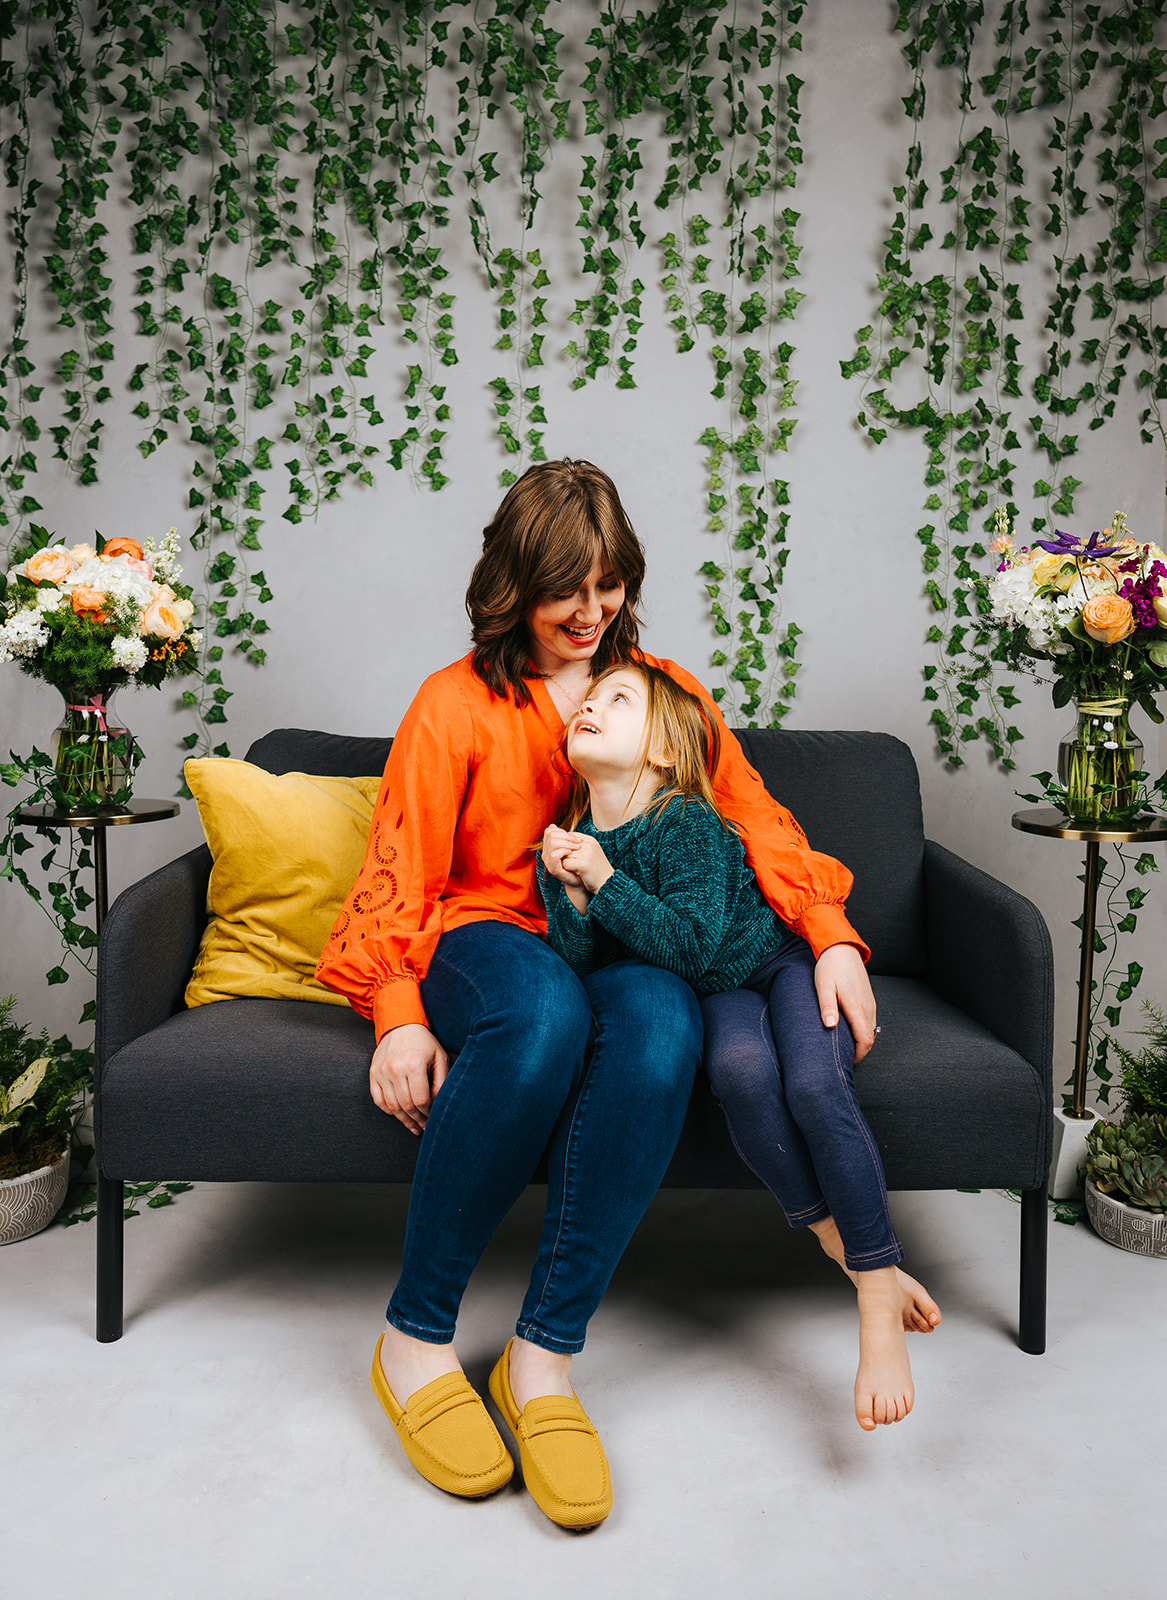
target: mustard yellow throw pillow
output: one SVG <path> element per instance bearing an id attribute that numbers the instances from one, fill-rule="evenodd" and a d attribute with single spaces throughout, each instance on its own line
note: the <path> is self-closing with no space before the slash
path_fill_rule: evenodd
<path id="1" fill-rule="evenodd" d="M 209 917 L 185 997 L 189 1007 L 234 997 L 292 998 L 347 1004 L 345 998 L 319 984 L 314 977 L 316 963 L 364 858 L 380 777 L 328 777 L 291 773 L 277 776 L 242 760 L 204 758 L 185 762 L 185 779 L 195 799 L 213 860 L 208 890 Z"/>

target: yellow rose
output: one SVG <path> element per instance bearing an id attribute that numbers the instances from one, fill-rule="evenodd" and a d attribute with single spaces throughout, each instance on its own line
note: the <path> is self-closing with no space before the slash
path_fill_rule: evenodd
<path id="1" fill-rule="evenodd" d="M 1069 589 L 1077 574 L 1075 563 L 1063 555 L 1050 553 L 1043 556 L 1032 565 L 1033 579 L 1037 587 L 1052 586 L 1062 593 Z"/>
<path id="2" fill-rule="evenodd" d="M 1126 638 L 1134 631 L 1136 625 L 1131 603 L 1125 598 L 1115 594 L 1102 594 L 1094 597 L 1087 602 L 1081 613 L 1083 625 L 1091 638 L 1108 645 L 1112 645 Z"/>
<path id="3" fill-rule="evenodd" d="M 68 553 L 76 564 L 80 565 L 85 561 L 94 558 L 97 553 L 94 547 L 87 543 L 79 543 L 69 549 Z"/>
<path id="4" fill-rule="evenodd" d="M 1167 595 L 1160 594 L 1154 597 L 1152 602 L 1160 627 L 1167 629 Z"/>
<path id="5" fill-rule="evenodd" d="M 160 597 L 152 601 L 142 615 L 139 627 L 140 634 L 144 636 L 148 635 L 170 641 L 174 641 L 180 638 L 183 630 L 183 625 L 171 604 Z"/>
<path id="6" fill-rule="evenodd" d="M 24 576 L 34 583 L 48 582 L 59 583 L 72 572 L 74 564 L 69 554 L 60 546 L 40 550 L 26 562 L 24 568 Z"/>

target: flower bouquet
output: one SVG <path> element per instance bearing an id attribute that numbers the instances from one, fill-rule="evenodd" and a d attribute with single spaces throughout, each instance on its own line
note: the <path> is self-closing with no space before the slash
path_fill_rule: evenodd
<path id="1" fill-rule="evenodd" d="M 1000 560 L 987 585 L 992 617 L 1012 631 L 1005 648 L 1013 665 L 1035 672 L 1033 661 L 1049 662 L 1054 672 L 1053 700 L 1056 707 L 1077 701 L 1077 724 L 1059 748 L 1058 786 L 1050 794 L 1077 821 L 1124 823 L 1146 808 L 1146 791 L 1141 788 L 1143 747 L 1128 725 L 1130 704 L 1135 700 L 1156 724 L 1164 720 L 1154 696 L 1167 686 L 1167 555 L 1156 545 L 1131 538 L 1123 512 L 1116 512 L 1111 526 L 1083 541 L 1061 532 L 1018 550 L 1004 508 L 998 508 L 991 550 Z"/>
<path id="2" fill-rule="evenodd" d="M 52 795 L 62 810 L 94 812 L 122 807 L 131 792 L 133 770 L 140 756 L 128 731 L 116 720 L 111 703 L 114 692 L 125 684 L 159 686 L 169 677 L 197 672 L 201 635 L 193 626 L 194 608 L 189 587 L 181 584 L 176 530 L 172 528 L 160 546 L 122 537 L 65 547 L 42 528 L 33 526 L 29 543 L 15 552 L 15 562 L 0 580 L 0 662 L 16 660 L 24 671 L 55 686 L 65 699 L 64 717 L 54 735 Z"/>

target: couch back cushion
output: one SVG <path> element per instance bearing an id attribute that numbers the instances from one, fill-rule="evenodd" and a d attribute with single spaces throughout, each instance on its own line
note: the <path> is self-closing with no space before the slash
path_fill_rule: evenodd
<path id="1" fill-rule="evenodd" d="M 923 872 L 924 833 L 918 774 L 911 750 L 901 741 L 884 733 L 793 730 L 735 730 L 746 754 L 772 794 L 793 812 L 815 850 L 837 857 L 851 870 L 856 881 L 847 905 L 851 921 L 872 948 L 872 972 L 900 976 L 922 976 L 925 970 Z M 297 771 L 350 777 L 381 773 L 392 739 L 347 736 L 295 729 L 277 729 L 252 744 L 246 759 L 275 773 Z"/>
<path id="2" fill-rule="evenodd" d="M 309 730 L 284 728 L 274 730 L 254 742 L 246 754 L 246 760 L 274 774 L 297 772 L 329 776 L 360 777 L 381 775 L 392 743 L 392 738 L 348 736 Z"/>
<path id="3" fill-rule="evenodd" d="M 923 861 L 924 833 L 918 774 L 911 750 L 901 741 L 886 733 L 795 730 L 735 730 L 747 757 L 774 796 L 791 811 L 804 830 L 813 849 L 839 859 L 851 870 L 855 881 L 848 903 L 848 918 L 872 949 L 871 972 L 899 976 L 922 976 L 925 970 Z"/>

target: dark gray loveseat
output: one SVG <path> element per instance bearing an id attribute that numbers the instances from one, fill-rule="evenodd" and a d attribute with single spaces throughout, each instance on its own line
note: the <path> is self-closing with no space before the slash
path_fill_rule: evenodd
<path id="1" fill-rule="evenodd" d="M 1020 1346 L 1040 1354 L 1045 1340 L 1046 1183 L 1051 1151 L 1052 957 L 1048 932 L 1038 910 L 1014 891 L 924 837 L 917 770 L 908 747 L 888 735 L 867 732 L 747 731 L 737 735 L 768 787 L 799 818 L 813 847 L 841 859 L 855 874 L 848 914 L 872 948 L 871 972 L 883 1030 L 877 1049 L 856 1076 L 859 1096 L 881 1150 L 890 1189 L 1006 1187 L 1022 1190 Z M 122 1332 L 122 1185 L 125 1180 L 409 1181 L 415 1158 L 416 1140 L 369 1099 L 366 1074 L 374 1042 L 371 1025 L 346 1008 L 303 1001 L 240 998 L 186 1010 L 182 998 L 203 927 L 211 855 L 202 846 L 124 891 L 107 916 L 99 947 L 95 1124 L 98 1168 L 98 1339 L 112 1341 Z M 280 729 L 254 743 L 246 758 L 270 771 L 357 776 L 380 773 L 391 741 Z M 735 1153 L 705 1079 L 699 1077 L 680 1143 L 665 1180 L 666 1185 L 735 1188 L 757 1183 Z"/>

